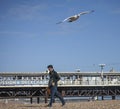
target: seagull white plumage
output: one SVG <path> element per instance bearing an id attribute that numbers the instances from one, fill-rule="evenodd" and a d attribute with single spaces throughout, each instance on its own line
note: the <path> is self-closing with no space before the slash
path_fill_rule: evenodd
<path id="1" fill-rule="evenodd" d="M 76 21 L 81 15 L 88 14 L 94 12 L 94 10 L 90 10 L 92 11 L 88 11 L 80 12 L 80 13 L 73 16 L 67 18 L 62 21 L 61 21 L 56 24 L 59 24 L 65 22 L 65 21 L 70 22 Z"/>

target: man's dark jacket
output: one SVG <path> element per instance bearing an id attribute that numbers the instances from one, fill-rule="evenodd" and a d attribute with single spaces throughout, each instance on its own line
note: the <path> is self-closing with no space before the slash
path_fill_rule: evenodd
<path id="1" fill-rule="evenodd" d="M 60 78 L 57 72 L 53 70 L 54 71 L 49 72 L 49 77 L 50 77 L 48 85 L 48 87 L 53 87 L 52 84 L 54 81 L 55 85 L 56 86 L 57 86 L 57 82 L 61 79 Z"/>

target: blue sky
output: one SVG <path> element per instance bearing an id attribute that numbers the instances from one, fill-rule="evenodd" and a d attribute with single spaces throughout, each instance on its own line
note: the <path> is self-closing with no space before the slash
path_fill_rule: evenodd
<path id="1" fill-rule="evenodd" d="M 105 71 L 110 70 L 113 66 L 116 71 L 120 71 L 120 0 L 33 0 L 0 0 L 0 72 L 16 72 L 14 71 L 23 72 L 34 72 L 45 71 L 48 64 L 54 64 L 56 71 L 75 71 L 76 68 L 80 68 L 82 72 L 83 71 L 100 71 L 98 64 L 102 63 L 106 63 Z M 80 19 L 75 22 L 71 23 L 66 22 L 57 26 L 56 23 L 62 20 L 67 17 L 78 13 L 82 11 L 86 11 L 88 10 L 95 10 L 95 13 L 85 15 L 80 17 Z"/>

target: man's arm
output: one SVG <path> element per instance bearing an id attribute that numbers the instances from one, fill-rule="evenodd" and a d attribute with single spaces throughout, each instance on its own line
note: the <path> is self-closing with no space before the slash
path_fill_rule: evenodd
<path id="1" fill-rule="evenodd" d="M 60 79 L 60 78 L 57 72 L 55 72 L 55 77 L 57 83 Z"/>

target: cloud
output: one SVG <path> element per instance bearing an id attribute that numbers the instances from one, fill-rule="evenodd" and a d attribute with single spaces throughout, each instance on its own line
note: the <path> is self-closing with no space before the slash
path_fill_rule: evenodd
<path id="1" fill-rule="evenodd" d="M 22 5 L 24 4 L 20 5 L 19 5 L 15 7 L 11 7 L 7 12 L 5 16 L 2 18 L 8 17 L 12 18 L 16 19 L 14 18 L 25 20 L 31 20 L 35 18 L 41 17 L 42 19 L 42 14 L 45 14 L 43 12 L 49 7 L 45 4 L 38 4 L 32 5 L 26 4 Z"/>

